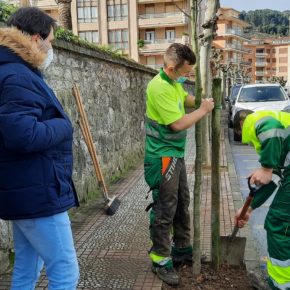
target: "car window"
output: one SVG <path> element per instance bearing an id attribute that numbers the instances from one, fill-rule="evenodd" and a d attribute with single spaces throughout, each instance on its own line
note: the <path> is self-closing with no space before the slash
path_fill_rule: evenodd
<path id="1" fill-rule="evenodd" d="M 280 87 L 274 86 L 276 87 L 272 87 L 268 86 L 270 87 L 257 87 L 243 88 L 240 93 L 239 98 L 239 102 L 258 102 L 277 101 L 283 101 L 285 100 L 285 96 L 282 91 Z"/>
<path id="2" fill-rule="evenodd" d="M 236 98 L 241 87 L 242 86 L 235 86 L 234 88 L 233 86 L 230 97 L 231 101 L 235 101 Z"/>

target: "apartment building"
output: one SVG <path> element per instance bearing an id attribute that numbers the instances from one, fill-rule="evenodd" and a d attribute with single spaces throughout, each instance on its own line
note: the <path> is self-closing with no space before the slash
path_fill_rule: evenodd
<path id="1" fill-rule="evenodd" d="M 285 81 L 286 79 L 289 86 L 290 84 L 290 78 L 289 80 L 290 72 L 290 37 L 279 38 L 275 38 L 257 39 L 253 39 L 244 44 L 251 51 L 245 55 L 245 60 L 251 63 L 250 71 L 252 80 L 252 82 L 264 82 L 274 77 L 282 77 Z"/>
<path id="2" fill-rule="evenodd" d="M 82 38 L 94 43 L 99 44 L 120 50 L 122 54 L 127 55 L 136 61 L 153 68 L 160 68 L 163 63 L 163 55 L 167 47 L 174 42 L 185 43 L 189 43 L 189 18 L 182 11 L 189 13 L 189 0 L 178 0 L 176 1 L 166 0 L 72 0 L 71 8 L 73 32 Z M 54 0 L 15 0 L 9 1 L 22 5 L 27 5 L 36 6 L 50 14 L 56 19 L 58 18 L 58 8 Z"/>
<path id="3" fill-rule="evenodd" d="M 249 40 L 245 35 L 244 31 L 249 25 L 248 23 L 238 18 L 240 13 L 240 12 L 235 10 L 231 8 L 219 8 L 219 18 L 217 24 L 218 25 L 217 36 L 214 41 L 213 44 L 216 49 L 219 50 L 222 55 L 222 59 L 221 63 L 226 64 L 232 64 L 232 66 L 236 66 L 239 71 L 240 71 L 246 68 L 250 64 L 244 60 L 244 55 L 250 50 L 244 46 L 245 41 Z"/>

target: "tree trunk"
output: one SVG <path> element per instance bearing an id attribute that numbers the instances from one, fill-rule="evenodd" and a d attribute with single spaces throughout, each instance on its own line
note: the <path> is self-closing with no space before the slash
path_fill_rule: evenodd
<path id="1" fill-rule="evenodd" d="M 202 181 L 202 124 L 200 120 L 195 126 L 196 155 L 195 162 L 195 174 L 194 193 L 193 216 L 194 231 L 193 236 L 193 268 L 192 266 L 193 276 L 195 277 L 200 274 L 201 268 L 201 257 L 200 234 L 200 197 Z M 194 51 L 196 55 L 197 63 L 195 67 L 195 86 L 196 108 L 200 106 L 201 102 L 201 86 L 200 79 L 199 56 L 199 51 L 197 31 L 197 25 L 198 0 L 192 0 L 192 40 L 192 46 Z"/>
<path id="2" fill-rule="evenodd" d="M 211 89 L 212 85 L 211 78 L 210 62 L 211 54 L 211 50 L 213 38 L 213 35 L 215 31 L 215 25 L 207 25 L 203 32 L 204 36 L 204 40 L 203 44 L 200 49 L 200 68 L 202 91 L 202 98 L 207 98 L 211 97 Z M 210 137 L 209 130 L 209 118 L 207 115 L 203 120 L 203 132 L 202 136 L 203 140 L 203 161 L 208 168 L 210 165 L 210 156 L 209 135 Z M 207 0 L 207 8 L 205 12 L 205 18 L 204 23 L 208 23 L 212 19 L 213 19 L 216 14 L 219 7 L 219 0 Z"/>
<path id="3" fill-rule="evenodd" d="M 215 105 L 212 115 L 212 164 L 211 177 L 212 175 L 211 192 L 212 207 L 211 216 L 211 234 L 212 238 L 211 243 L 211 247 L 212 265 L 215 270 L 218 270 L 220 266 L 220 129 L 221 95 L 221 79 L 216 77 L 213 81 L 213 88 L 212 88 Z"/>
<path id="4" fill-rule="evenodd" d="M 59 20 L 60 26 L 66 29 L 71 30 L 72 30 L 71 10 L 71 4 L 72 0 L 56 0 L 56 2 L 58 5 Z"/>

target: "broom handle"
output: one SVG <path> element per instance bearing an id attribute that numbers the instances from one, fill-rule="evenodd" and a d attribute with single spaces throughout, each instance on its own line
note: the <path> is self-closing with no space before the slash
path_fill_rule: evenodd
<path id="1" fill-rule="evenodd" d="M 97 169 L 97 164 L 96 164 L 92 148 L 91 149 L 91 145 L 89 141 L 88 141 L 89 139 L 87 135 L 85 127 L 82 120 L 81 120 L 78 122 L 84 138 L 86 144 L 89 152 L 91 156 L 93 163 L 94 167 L 97 177 L 98 182 L 100 183 L 101 178 L 99 174 L 99 171 Z"/>
<path id="2" fill-rule="evenodd" d="M 80 93 L 78 88 L 75 83 L 73 89 L 73 90 L 77 105 L 80 114 L 81 120 L 81 129 L 85 140 L 91 155 L 96 173 L 98 181 L 101 185 L 103 189 L 106 198 L 109 199 L 108 194 L 108 192 L 104 179 L 100 166 L 94 146 L 92 136 L 90 131 L 88 122 L 84 108 L 81 99 Z"/>

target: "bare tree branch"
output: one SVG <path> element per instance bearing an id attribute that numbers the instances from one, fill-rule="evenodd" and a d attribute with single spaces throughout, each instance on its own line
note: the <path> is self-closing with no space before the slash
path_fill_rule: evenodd
<path id="1" fill-rule="evenodd" d="M 181 8 L 180 8 L 178 4 L 175 4 L 177 3 L 173 0 L 172 0 L 173 4 L 186 16 L 190 19 L 193 18 Z"/>

